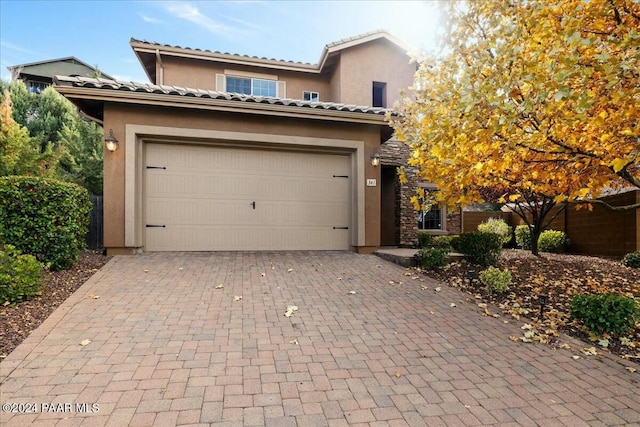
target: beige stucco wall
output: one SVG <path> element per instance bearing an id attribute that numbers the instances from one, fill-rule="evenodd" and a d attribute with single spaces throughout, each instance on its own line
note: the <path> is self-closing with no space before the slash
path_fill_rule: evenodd
<path id="1" fill-rule="evenodd" d="M 218 131 L 239 132 L 362 141 L 364 145 L 362 164 L 364 179 L 375 178 L 380 183 L 380 168 L 375 168 L 369 164 L 369 156 L 380 144 L 380 127 L 376 125 L 352 124 L 317 120 L 297 119 L 193 110 L 178 108 L 155 107 L 105 103 L 104 109 L 105 129 L 113 129 L 114 133 L 120 141 L 120 148 L 114 152 L 104 152 L 104 244 L 110 253 L 127 252 L 125 241 L 125 171 L 127 144 L 133 143 L 125 138 L 127 125 L 140 125 Z M 366 252 L 379 246 L 380 236 L 380 194 L 379 187 L 366 187 L 364 181 L 356 184 L 363 187 L 364 195 L 364 243 L 354 250 Z"/>
<path id="2" fill-rule="evenodd" d="M 235 71 L 243 73 L 255 74 L 257 78 L 264 74 L 266 79 L 275 76 L 277 81 L 286 81 L 286 98 L 301 99 L 303 91 L 312 91 L 319 92 L 321 101 L 336 102 L 332 95 L 328 76 L 315 74 L 288 71 L 221 63 L 191 59 L 168 57 L 163 57 L 163 73 L 157 72 L 157 76 L 164 75 L 164 85 L 169 85 L 210 90 L 216 90 L 216 74 L 231 74 Z"/>
<path id="3" fill-rule="evenodd" d="M 286 82 L 286 98 L 301 99 L 303 91 L 312 91 L 319 92 L 321 101 L 368 106 L 372 105 L 372 86 L 374 81 L 386 83 L 387 107 L 391 107 L 400 95 L 400 91 L 412 85 L 416 67 L 409 63 L 410 57 L 397 45 L 382 38 L 343 49 L 331 54 L 330 63 L 335 61 L 335 65 L 323 69 L 321 73 L 282 70 L 193 59 L 170 57 L 163 57 L 161 66 L 157 64 L 158 83 L 169 85 L 201 89 L 216 90 L 216 74 L 230 74 L 234 72 L 254 74 Z"/>
<path id="4" fill-rule="evenodd" d="M 415 64 L 409 64 L 410 57 L 397 46 L 385 39 L 380 39 L 345 49 L 341 51 L 339 72 L 340 76 L 338 80 L 340 85 L 341 102 L 350 104 L 363 105 L 372 105 L 372 85 L 374 81 L 386 83 L 387 107 L 392 107 L 394 102 L 400 98 L 400 91 L 412 85 L 416 68 Z"/>

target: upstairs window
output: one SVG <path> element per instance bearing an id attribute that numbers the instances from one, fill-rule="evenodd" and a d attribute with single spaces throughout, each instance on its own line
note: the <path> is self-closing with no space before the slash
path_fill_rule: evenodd
<path id="1" fill-rule="evenodd" d="M 386 83 L 382 82 L 375 82 L 374 80 L 372 88 L 372 107 L 381 107 L 386 108 Z"/>
<path id="2" fill-rule="evenodd" d="M 303 100 L 306 101 L 315 102 L 319 102 L 319 94 L 318 92 L 310 91 L 303 91 Z"/>
<path id="3" fill-rule="evenodd" d="M 268 80 L 264 79 L 240 77 L 226 76 L 226 91 L 229 92 L 259 96 L 277 97 L 277 85 L 275 80 Z"/>
<path id="4" fill-rule="evenodd" d="M 34 81 L 28 81 L 28 91 L 37 94 L 39 94 L 50 85 L 47 83 L 40 82 Z"/>

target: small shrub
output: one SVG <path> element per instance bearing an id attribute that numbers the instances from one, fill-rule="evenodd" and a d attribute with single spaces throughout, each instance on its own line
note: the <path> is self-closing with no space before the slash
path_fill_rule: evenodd
<path id="1" fill-rule="evenodd" d="M 532 244 L 531 231 L 527 225 L 520 225 L 515 228 L 515 233 L 516 245 L 521 248 L 527 250 L 531 250 Z"/>
<path id="2" fill-rule="evenodd" d="M 538 247 L 539 251 L 543 252 L 560 253 L 564 252 L 569 242 L 568 238 L 564 232 L 555 230 L 546 230 L 541 233 L 538 242 Z"/>
<path id="3" fill-rule="evenodd" d="M 486 267 L 496 264 L 502 247 L 502 242 L 500 236 L 492 233 L 471 232 L 461 234 L 452 240 L 453 249 L 463 254 L 468 261 L 479 266 Z"/>
<path id="4" fill-rule="evenodd" d="M 430 244 L 434 247 L 439 248 L 445 248 L 450 251 L 452 248 L 452 243 L 451 245 L 452 240 L 457 236 L 453 235 L 441 235 L 439 236 L 434 236 L 432 239 L 432 243 Z"/>
<path id="5" fill-rule="evenodd" d="M 86 235 L 90 216 L 91 204 L 87 190 L 75 184 L 63 182 L 51 179 L 21 176 L 0 177 L 0 230 L 6 243 L 13 245 L 23 253 L 34 255 L 39 261 L 50 264 L 50 269 L 55 271 L 67 268 L 77 261 L 80 249 L 84 248 Z"/>
<path id="6" fill-rule="evenodd" d="M 419 251 L 416 255 L 419 265 L 424 268 L 431 269 L 437 269 L 443 267 L 448 263 L 446 258 L 449 251 L 447 248 L 427 248 Z"/>
<path id="7" fill-rule="evenodd" d="M 480 281 L 486 286 L 489 293 L 503 293 L 508 290 L 512 279 L 512 275 L 508 269 L 501 270 L 494 267 L 490 267 L 480 273 Z"/>
<path id="8" fill-rule="evenodd" d="M 570 309 L 572 317 L 581 321 L 593 332 L 597 334 L 607 333 L 616 334 L 622 333 L 633 327 L 636 321 L 640 316 L 640 308 L 634 299 L 611 293 L 606 294 L 584 295 L 578 295 L 574 297 L 570 305 Z"/>
<path id="9" fill-rule="evenodd" d="M 622 264 L 628 267 L 633 268 L 640 268 L 640 251 L 634 251 L 636 252 L 629 253 L 624 256 L 622 260 Z"/>
<path id="10" fill-rule="evenodd" d="M 42 265 L 33 256 L 22 254 L 11 245 L 5 245 L 4 250 L 0 251 L 0 304 L 7 302 L 12 303 L 19 302 L 38 294 L 40 287 L 40 281 Z"/>
<path id="11" fill-rule="evenodd" d="M 432 240 L 432 236 L 429 233 L 425 232 L 418 232 L 417 236 L 418 238 L 418 244 L 420 248 L 426 248 L 430 246 Z"/>
<path id="12" fill-rule="evenodd" d="M 493 233 L 499 235 L 501 239 L 503 246 L 507 244 L 511 241 L 512 235 L 512 228 L 502 219 L 490 218 L 478 225 L 478 231 L 488 233 Z"/>

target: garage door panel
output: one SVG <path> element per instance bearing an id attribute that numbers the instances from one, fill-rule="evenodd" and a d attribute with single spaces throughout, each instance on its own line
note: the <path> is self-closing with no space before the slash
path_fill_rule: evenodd
<path id="1" fill-rule="evenodd" d="M 350 226 L 350 179 L 335 176 L 348 176 L 350 171 L 350 157 L 343 155 L 315 154 L 211 147 L 156 144 L 146 144 L 146 164 L 167 169 L 145 169 L 145 224 L 164 225 L 164 228 L 146 228 L 145 249 L 151 251 L 174 250 L 250 250 L 349 249 L 349 230 L 333 228 Z"/>

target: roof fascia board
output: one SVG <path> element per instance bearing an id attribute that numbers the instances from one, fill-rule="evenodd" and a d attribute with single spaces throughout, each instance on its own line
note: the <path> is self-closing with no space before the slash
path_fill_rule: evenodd
<path id="1" fill-rule="evenodd" d="M 229 112 L 258 114 L 262 115 L 323 120 L 367 124 L 386 125 L 386 116 L 379 114 L 375 114 L 355 112 L 345 112 L 341 111 L 258 103 L 189 97 L 178 97 L 174 95 L 154 94 L 135 92 L 107 91 L 100 89 L 77 88 L 68 86 L 55 86 L 56 90 L 66 96 L 76 99 L 99 100 L 106 102 L 110 102 L 172 107 L 183 107 L 197 109 Z"/>
<path id="2" fill-rule="evenodd" d="M 17 69 L 23 69 L 26 67 L 36 66 L 40 65 L 51 64 L 59 62 L 63 62 L 74 61 L 92 70 L 96 71 L 98 69 L 77 58 L 73 56 L 69 56 L 67 57 L 40 61 L 12 66 L 8 66 L 7 69 L 12 72 Z M 101 75 L 106 78 L 113 79 L 112 77 L 105 73 L 101 71 Z"/>
<path id="3" fill-rule="evenodd" d="M 317 65 L 311 65 L 282 62 L 267 59 L 255 58 L 245 58 L 240 56 L 229 54 L 223 54 L 211 52 L 195 51 L 182 48 L 176 48 L 164 46 L 146 45 L 142 45 L 132 41 L 132 47 L 141 63 L 138 52 L 143 53 L 156 54 L 156 50 L 161 55 L 210 61 L 215 60 L 219 62 L 240 65 L 291 71 L 304 72 L 318 74 L 320 70 Z"/>
<path id="4" fill-rule="evenodd" d="M 410 52 L 411 48 L 400 40 L 385 32 L 378 32 L 364 37 L 355 39 L 332 45 L 328 45 L 324 48 L 319 61 L 319 70 L 323 69 L 326 62 L 330 55 L 336 52 L 373 41 L 380 39 L 386 39 L 404 50 L 407 54 Z"/>

